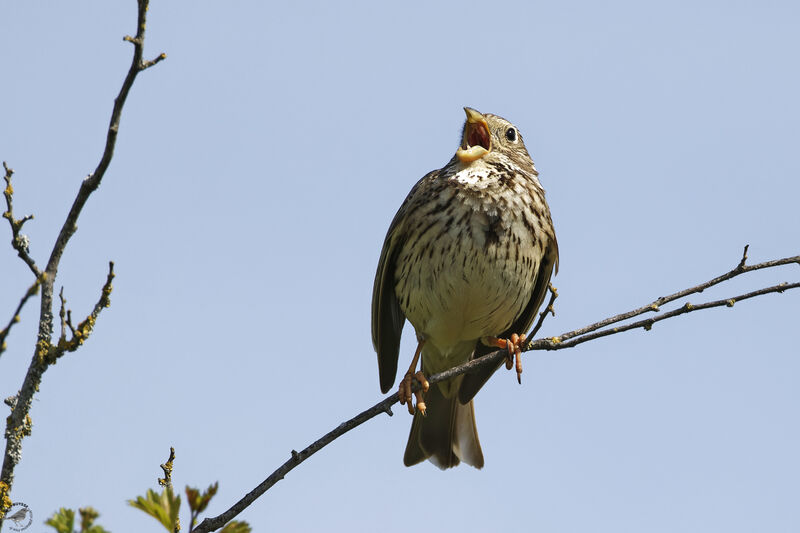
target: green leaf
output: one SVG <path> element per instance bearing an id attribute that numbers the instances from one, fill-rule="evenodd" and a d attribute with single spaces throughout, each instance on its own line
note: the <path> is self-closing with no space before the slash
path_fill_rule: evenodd
<path id="1" fill-rule="evenodd" d="M 52 517 L 45 521 L 45 524 L 54 528 L 59 533 L 73 533 L 75 514 L 74 510 L 65 508 L 60 508 L 59 511 L 55 512 Z"/>
<path id="2" fill-rule="evenodd" d="M 173 495 L 172 489 L 165 488 L 160 494 L 149 488 L 145 497 L 140 496 L 133 500 L 128 500 L 128 504 L 135 508 L 139 509 L 152 516 L 162 524 L 170 533 L 174 532 L 178 521 L 178 516 L 180 505 L 180 495 Z"/>
<path id="3" fill-rule="evenodd" d="M 247 522 L 241 521 L 230 521 L 221 529 L 221 533 L 251 533 L 252 529 Z"/>
<path id="4" fill-rule="evenodd" d="M 198 514 L 204 511 L 213 497 L 217 493 L 218 487 L 218 482 L 213 483 L 215 484 L 210 485 L 206 491 L 201 494 L 198 489 L 187 486 L 186 488 L 187 502 L 192 512 Z"/>
<path id="5" fill-rule="evenodd" d="M 81 517 L 81 526 L 80 533 L 110 533 L 102 527 L 93 523 L 99 516 L 99 512 L 91 507 L 86 507 L 84 508 L 79 508 L 79 513 Z"/>
<path id="6" fill-rule="evenodd" d="M 81 531 L 81 533 L 110 533 L 109 531 L 98 525 L 92 525 L 86 529 Z"/>

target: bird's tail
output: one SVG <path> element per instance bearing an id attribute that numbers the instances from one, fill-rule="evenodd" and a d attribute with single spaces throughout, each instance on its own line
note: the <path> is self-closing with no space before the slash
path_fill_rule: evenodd
<path id="1" fill-rule="evenodd" d="M 444 396 L 438 383 L 431 386 L 424 399 L 427 407 L 425 417 L 418 411 L 414 417 L 404 457 L 404 465 L 411 466 L 428 459 L 439 468 L 444 469 L 456 466 L 462 461 L 476 468 L 483 468 L 484 460 L 475 423 L 473 401 L 461 405 L 456 394 L 448 398 Z"/>

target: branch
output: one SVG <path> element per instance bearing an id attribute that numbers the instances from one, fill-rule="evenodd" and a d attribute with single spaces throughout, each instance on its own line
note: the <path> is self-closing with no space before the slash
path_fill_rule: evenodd
<path id="1" fill-rule="evenodd" d="M 98 188 L 112 159 L 120 124 L 122 110 L 130 90 L 138 74 L 166 58 L 166 54 L 162 53 L 153 60 L 142 61 L 146 21 L 149 0 L 138 0 L 138 20 L 136 37 L 126 36 L 122 39 L 134 45 L 134 53 L 131 65 L 114 104 L 108 129 L 105 146 L 101 159 L 94 172 L 83 181 L 76 197 L 59 234 L 45 270 L 49 273 L 55 273 L 66 245 L 77 229 L 76 223 L 81 211 L 92 192 Z"/>
<path id="2" fill-rule="evenodd" d="M 736 302 L 771 293 L 782 293 L 789 289 L 800 288 L 800 283 L 790 283 L 784 282 L 777 285 L 761 289 L 729 298 L 704 303 L 696 305 L 687 302 L 681 307 L 653 318 L 644 319 L 617 327 L 602 330 L 576 337 L 566 342 L 562 342 L 563 336 L 536 340 L 529 345 L 529 350 L 556 350 L 573 347 L 591 340 L 639 328 L 649 331 L 656 322 L 691 312 L 724 306 L 733 307 Z"/>
<path id="3" fill-rule="evenodd" d="M 14 172 L 4 160 L 3 165 L 5 172 L 4 178 L 6 183 L 4 192 L 7 208 L 3 215 L 10 223 L 12 234 L 12 247 L 17 251 L 18 255 L 28 266 L 37 278 L 41 277 L 41 273 L 36 264 L 29 254 L 29 242 L 28 237 L 20 232 L 24 223 L 33 218 L 33 215 L 27 215 L 20 219 L 15 219 L 13 215 L 13 189 L 11 181 Z"/>
<path id="4" fill-rule="evenodd" d="M 719 284 L 742 274 L 768 268 L 792 264 L 800 264 L 800 255 L 791 257 L 759 263 L 751 266 L 746 266 L 747 252 L 750 245 L 746 245 L 741 260 L 735 268 L 728 272 L 698 285 L 677 292 L 665 297 L 660 297 L 647 305 L 600 321 L 583 328 L 577 329 L 549 339 L 540 339 L 529 344 L 528 349 L 543 349 L 552 350 L 572 347 L 592 339 L 640 327 L 644 327 L 667 318 L 695 310 L 707 309 L 720 306 L 719 301 L 727 305 L 729 300 L 737 301 L 772 292 L 782 292 L 795 286 L 787 286 L 781 289 L 777 286 L 762 290 L 767 292 L 757 294 L 749 293 L 715 302 L 694 306 L 696 308 L 678 312 L 676 310 L 656 318 L 629 324 L 623 327 L 607 329 L 591 335 L 588 335 L 603 328 L 649 312 L 660 313 L 660 306 L 697 293 L 701 293 L 706 289 Z"/>
<path id="5" fill-rule="evenodd" d="M 14 313 L 7 326 L 2 330 L 0 330 L 0 353 L 1 355 L 6 348 L 5 340 L 13 325 L 20 321 L 19 315 L 23 307 L 30 297 L 37 294 L 41 280 L 37 279 L 32 286 L 28 289 L 18 305 Z"/>
<path id="6" fill-rule="evenodd" d="M 800 282 L 780 284 L 729 298 L 694 305 L 687 303 L 681 307 L 658 316 L 607 329 L 602 328 L 648 312 L 660 312 L 659 306 L 695 293 L 747 272 L 791 264 L 800 264 L 800 255 L 749 266 L 745 265 L 748 247 L 746 245 L 741 261 L 733 270 L 706 282 L 661 298 L 646 306 L 608 318 L 591 325 L 565 333 L 557 337 L 538 339 L 529 343 L 522 351 L 539 350 L 558 350 L 572 347 L 597 338 L 627 331 L 641 327 L 647 330 L 656 322 L 691 312 L 723 306 L 732 307 L 736 302 L 771 293 L 782 293 L 791 289 L 800 288 Z M 334 440 L 381 413 L 392 415 L 391 406 L 400 400 L 396 393 L 343 423 L 299 452 L 292 450 L 291 457 L 256 487 L 223 513 L 215 517 L 203 520 L 191 533 L 205 533 L 217 530 L 240 513 L 302 462 Z M 496 365 L 507 356 L 507 350 L 499 350 L 427 378 L 431 385 L 489 365 Z M 548 313 L 554 313 L 552 306 L 557 296 L 556 289 L 549 285 L 551 296 L 547 306 L 541 312 L 537 323 L 528 338 L 532 338 L 538 331 Z M 414 381 L 413 391 L 419 390 L 419 383 Z"/>
<path id="7" fill-rule="evenodd" d="M 159 485 L 163 486 L 169 489 L 169 490 L 173 490 L 172 479 L 173 464 L 175 459 L 175 452 L 174 447 L 170 447 L 170 453 L 168 459 L 166 463 L 159 465 L 164 473 L 164 478 L 158 478 Z"/>
<path id="8" fill-rule="evenodd" d="M 69 341 L 60 342 L 54 347 L 52 343 L 53 325 L 53 288 L 60 260 L 68 242 L 77 229 L 77 220 L 90 195 L 97 189 L 111 162 L 118 133 L 123 106 L 137 75 L 166 58 L 163 53 L 151 61 L 142 60 L 145 35 L 146 21 L 149 0 L 138 0 L 137 32 L 135 37 L 126 36 L 124 40 L 132 43 L 134 47 L 132 62 L 113 107 L 103 152 L 95 171 L 83 180 L 75 199 L 55 242 L 45 269 L 41 276 L 32 261 L 28 264 L 40 280 L 42 293 L 37 341 L 33 357 L 21 387 L 17 394 L 7 399 L 6 403 L 11 407 L 11 414 L 6 420 L 6 444 L 0 481 L 8 492 L 14 480 L 14 470 L 21 458 L 22 438 L 29 434 L 32 424 L 29 414 L 34 395 L 38 390 L 45 370 L 51 365 L 66 351 L 71 351 L 81 344 L 94 325 L 94 321 L 102 308 L 107 306 L 113 275 L 113 263 L 103 289 L 103 293 L 94 310 L 74 331 L 73 338 Z M 7 217 L 12 223 L 12 232 L 19 231 L 10 213 Z M 10 210 L 10 183 L 6 193 L 6 200 Z M 24 259 L 17 242 L 17 232 L 13 245 Z M 10 180 L 11 171 L 5 166 L 7 184 Z"/>
<path id="9" fill-rule="evenodd" d="M 87 340 L 91 333 L 101 311 L 110 306 L 110 296 L 113 289 L 112 282 L 115 276 L 114 271 L 114 262 L 109 261 L 109 271 L 106 281 L 101 290 L 101 295 L 90 314 L 76 327 L 72 325 L 71 311 L 66 309 L 66 300 L 63 295 L 63 286 L 59 295 L 61 303 L 59 315 L 61 320 L 61 334 L 56 345 L 49 350 L 47 356 L 47 364 L 54 364 L 66 352 L 74 352 Z M 67 340 L 66 331 L 67 325 L 71 333 L 71 338 Z"/>
<path id="10" fill-rule="evenodd" d="M 558 296 L 557 289 L 550 283 L 548 283 L 548 290 L 550 291 L 551 295 L 547 305 L 540 313 L 538 321 L 530 333 L 527 337 L 533 339 L 540 329 L 548 313 L 555 317 L 555 311 L 553 305 Z"/>

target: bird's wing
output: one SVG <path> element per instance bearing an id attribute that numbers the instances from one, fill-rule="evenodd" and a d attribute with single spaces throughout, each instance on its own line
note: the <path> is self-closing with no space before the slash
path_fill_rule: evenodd
<path id="1" fill-rule="evenodd" d="M 537 271 L 536 280 L 529 302 L 511 326 L 498 337 L 508 339 L 514 333 L 520 334 L 528 333 L 547 292 L 547 289 L 554 267 L 557 273 L 558 265 L 558 246 L 554 236 L 552 237 Z M 459 389 L 459 400 L 463 405 L 471 400 L 499 367 L 503 364 L 502 359 L 496 366 L 484 366 L 473 373 L 466 373 Z M 496 350 L 496 348 L 486 346 L 479 341 L 472 357 L 474 359 Z"/>
<path id="2" fill-rule="evenodd" d="M 397 259 L 405 241 L 405 222 L 408 211 L 413 207 L 415 194 L 423 181 L 435 178 L 439 171 L 433 171 L 422 178 L 411 190 L 395 216 L 388 230 L 380 256 L 373 288 L 371 320 L 373 347 L 377 353 L 381 391 L 385 393 L 393 386 L 396 375 L 400 342 L 405 316 L 398 302 L 395 290 L 396 282 L 395 276 Z"/>
<path id="3" fill-rule="evenodd" d="M 25 518 L 28 509 L 22 508 L 12 515 L 11 514 L 8 518 L 12 520 L 13 521 L 20 521 Z"/>

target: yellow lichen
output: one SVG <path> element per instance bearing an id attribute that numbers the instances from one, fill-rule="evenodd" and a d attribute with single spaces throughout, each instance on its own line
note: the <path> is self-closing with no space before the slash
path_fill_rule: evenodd
<path id="1" fill-rule="evenodd" d="M 12 428 L 12 431 L 15 435 L 17 439 L 21 439 L 26 436 L 30 436 L 32 432 L 32 420 L 28 414 L 22 422 L 19 426 Z"/>
<path id="2" fill-rule="evenodd" d="M 113 284 L 109 283 L 103 287 L 102 295 L 100 305 L 105 308 L 110 307 L 110 296 L 113 290 Z"/>
<path id="3" fill-rule="evenodd" d="M 6 482 L 0 481 L 0 517 L 4 517 L 9 508 L 11 507 L 12 503 L 9 497 L 10 488 Z"/>
<path id="4" fill-rule="evenodd" d="M 50 350 L 50 343 L 46 340 L 39 340 L 36 345 L 37 347 L 36 352 L 39 362 L 45 362 Z"/>

